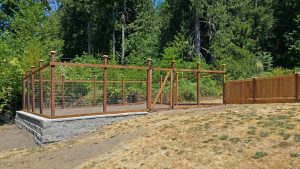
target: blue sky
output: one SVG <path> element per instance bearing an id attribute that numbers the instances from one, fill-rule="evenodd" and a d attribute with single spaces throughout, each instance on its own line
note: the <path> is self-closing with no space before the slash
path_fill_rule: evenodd
<path id="1" fill-rule="evenodd" d="M 57 0 L 48 0 L 48 2 L 49 2 L 51 7 L 53 11 L 57 10 L 58 7 Z M 154 2 L 156 6 L 163 2 L 165 0 L 153 0 L 153 2 Z"/>

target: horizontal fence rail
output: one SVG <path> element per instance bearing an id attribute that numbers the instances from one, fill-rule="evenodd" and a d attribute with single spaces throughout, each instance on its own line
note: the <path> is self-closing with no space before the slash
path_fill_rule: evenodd
<path id="1" fill-rule="evenodd" d="M 48 118 L 57 118 L 87 116 L 103 114 L 113 114 L 131 112 L 149 111 L 163 109 L 185 108 L 223 104 L 224 98 L 224 90 L 223 93 L 223 100 L 219 102 L 205 102 L 203 98 L 210 95 L 201 90 L 201 84 L 206 82 L 209 78 L 217 81 L 215 85 L 221 84 L 220 90 L 223 90 L 225 79 L 225 65 L 222 66 L 222 70 L 201 70 L 199 63 L 195 69 L 189 69 L 175 68 L 175 62 L 171 63 L 169 68 L 152 67 L 152 60 L 148 59 L 145 66 L 131 66 L 115 65 L 109 64 L 108 56 L 104 55 L 102 59 L 102 64 L 93 64 L 65 62 L 60 62 L 55 60 L 55 51 L 50 51 L 50 63 L 43 64 L 41 59 L 37 68 L 33 67 L 23 75 L 23 111 L 27 112 Z M 190 89 L 190 92 L 186 93 L 186 88 Z M 219 98 L 222 94 L 215 96 Z"/>
<path id="2" fill-rule="evenodd" d="M 226 81 L 224 89 L 225 92 L 224 97 L 225 101 L 223 102 L 226 104 L 237 104 L 260 103 L 284 103 L 299 102 L 299 77 L 298 73 L 292 75 L 272 77 L 262 78 L 253 78 L 250 80 L 246 80 Z"/>

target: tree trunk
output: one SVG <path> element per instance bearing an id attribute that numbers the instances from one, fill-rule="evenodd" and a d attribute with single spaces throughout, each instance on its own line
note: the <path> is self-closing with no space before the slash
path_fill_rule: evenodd
<path id="1" fill-rule="evenodd" d="M 124 65 L 125 61 L 125 20 L 126 22 L 125 17 L 125 6 L 126 0 L 124 0 L 123 3 L 123 7 L 121 19 L 122 21 L 122 47 L 121 51 L 122 49 L 121 54 L 121 65 Z"/>
<path id="2" fill-rule="evenodd" d="M 195 18 L 195 37 L 194 39 L 195 43 L 194 41 L 195 45 L 195 52 L 199 55 L 200 59 L 203 59 L 204 61 L 203 55 L 201 53 L 201 41 L 200 26 L 200 18 L 201 17 L 197 16 Z"/>
<path id="3" fill-rule="evenodd" d="M 113 5 L 112 15 L 114 24 L 113 26 L 112 39 L 112 50 L 113 58 L 115 58 L 115 46 L 116 42 L 115 35 L 115 21 L 114 23 L 115 19 L 115 2 Z"/>
<path id="4" fill-rule="evenodd" d="M 91 32 L 90 25 L 90 21 L 88 21 L 87 26 L 87 31 L 88 45 L 88 54 L 91 55 Z"/>

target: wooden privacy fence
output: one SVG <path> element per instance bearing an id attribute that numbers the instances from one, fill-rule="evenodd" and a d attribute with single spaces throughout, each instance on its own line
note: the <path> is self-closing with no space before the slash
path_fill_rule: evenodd
<path id="1" fill-rule="evenodd" d="M 50 63 L 44 64 L 40 60 L 38 69 L 32 66 L 30 71 L 26 72 L 23 77 L 23 111 L 31 113 L 48 118 L 57 118 L 83 116 L 105 114 L 112 114 L 130 112 L 151 111 L 149 110 L 164 108 L 170 109 L 191 107 L 195 106 L 210 105 L 209 103 L 201 103 L 200 84 L 200 80 L 202 76 L 219 75 L 223 75 L 221 79 L 222 86 L 224 86 L 225 74 L 225 66 L 223 65 L 222 70 L 202 70 L 199 63 L 196 69 L 181 69 L 175 68 L 175 62 L 170 63 L 170 68 L 161 68 L 153 67 L 151 59 L 147 59 L 147 66 L 133 66 L 111 65 L 109 63 L 107 54 L 103 56 L 102 64 L 88 64 L 68 62 L 60 62 L 55 60 L 55 52 L 51 50 L 50 57 Z M 187 104 L 179 102 L 179 77 L 193 79 L 197 87 L 193 92 L 197 93 L 196 99 L 191 103 Z"/>
<path id="2" fill-rule="evenodd" d="M 282 76 L 263 78 L 253 78 L 249 80 L 242 80 L 226 81 L 224 91 L 225 92 L 224 97 L 224 104 L 236 104 L 259 103 L 280 103 L 299 102 L 299 97 L 300 93 L 299 88 L 299 77 L 298 72 L 292 75 Z"/>

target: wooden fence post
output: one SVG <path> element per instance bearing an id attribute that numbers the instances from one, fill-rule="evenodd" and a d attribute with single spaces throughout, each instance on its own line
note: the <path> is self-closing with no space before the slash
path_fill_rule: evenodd
<path id="1" fill-rule="evenodd" d="M 124 77 L 125 77 L 123 74 L 122 79 L 122 104 L 125 104 L 125 88 Z"/>
<path id="2" fill-rule="evenodd" d="M 200 70 L 201 66 L 199 62 L 197 65 L 197 106 L 200 106 L 200 99 L 201 95 L 200 90 Z"/>
<path id="3" fill-rule="evenodd" d="M 163 102 L 163 92 L 161 92 L 160 97 L 160 104 L 164 103 Z M 162 86 L 163 81 L 162 76 L 160 76 L 160 89 Z"/>
<path id="4" fill-rule="evenodd" d="M 152 107 L 151 108 L 152 92 L 152 64 L 151 66 L 152 62 L 152 60 L 153 59 L 149 58 L 147 60 L 147 68 L 148 66 L 147 73 L 147 109 L 150 111 Z"/>
<path id="5" fill-rule="evenodd" d="M 107 55 L 103 55 L 103 61 L 105 66 L 104 68 L 104 72 L 103 77 L 104 75 L 103 84 L 103 112 L 107 112 L 107 88 L 108 72 L 108 67 L 107 69 L 108 61 L 108 57 Z"/>
<path id="6" fill-rule="evenodd" d="M 30 112 L 30 95 L 29 91 L 30 93 L 30 88 L 29 75 L 29 71 L 26 72 L 27 78 L 26 77 L 27 85 L 27 112 Z"/>
<path id="7" fill-rule="evenodd" d="M 34 66 L 31 66 L 31 81 L 32 95 L 32 113 L 36 112 L 35 111 L 35 88 L 34 73 Z"/>
<path id="8" fill-rule="evenodd" d="M 222 70 L 224 71 L 222 79 L 223 87 L 223 104 L 226 104 L 226 96 L 225 98 L 226 93 L 225 88 L 226 88 L 225 84 L 226 80 L 226 70 L 225 66 L 227 65 L 223 64 L 222 65 Z"/>
<path id="9" fill-rule="evenodd" d="M 178 104 L 179 96 L 179 76 L 177 71 L 176 73 L 176 97 L 175 104 L 177 105 Z"/>
<path id="10" fill-rule="evenodd" d="M 94 92 L 93 96 L 94 94 L 93 99 L 93 105 L 95 108 L 96 104 L 96 75 L 93 76 L 93 80 L 94 86 L 92 87 L 94 88 L 93 91 L 94 89 L 93 94 Z"/>
<path id="11" fill-rule="evenodd" d="M 64 109 L 65 105 L 64 106 L 65 98 L 64 86 L 64 82 L 65 78 L 64 74 L 62 75 L 61 76 L 61 84 L 62 82 L 61 87 L 61 93 L 62 97 L 61 95 L 62 99 L 61 97 L 62 101 L 61 99 L 62 103 L 62 109 Z"/>
<path id="12" fill-rule="evenodd" d="M 296 102 L 300 101 L 299 100 L 299 94 L 298 96 L 299 90 L 299 76 L 298 72 L 295 72 L 295 94 Z"/>
<path id="13" fill-rule="evenodd" d="M 171 77 L 170 84 L 170 108 L 173 109 L 174 109 L 174 71 L 175 61 L 172 61 L 171 65 L 170 74 L 171 72 L 170 77 Z"/>
<path id="14" fill-rule="evenodd" d="M 56 82 L 55 75 L 55 63 L 54 65 L 55 59 L 55 53 L 56 53 L 55 51 L 51 51 L 50 54 L 50 67 L 51 65 L 50 74 L 50 79 L 51 93 L 50 97 L 51 97 L 50 101 L 51 113 L 51 118 L 55 117 L 55 108 L 56 104 L 55 99 L 56 98 L 55 93 Z"/>
<path id="15" fill-rule="evenodd" d="M 40 67 L 39 74 L 39 80 L 40 94 L 40 114 L 43 114 L 43 86 L 42 75 L 42 71 L 41 69 L 43 65 L 43 60 L 40 60 L 39 63 L 39 69 Z"/>
<path id="16" fill-rule="evenodd" d="M 26 84 L 25 80 L 26 74 L 23 74 L 23 89 L 22 87 L 23 91 L 22 106 L 22 107 L 23 112 L 26 108 Z"/>
<path id="17" fill-rule="evenodd" d="M 257 77 L 253 77 L 252 83 L 253 85 L 253 103 L 256 103 L 256 81 Z"/>

